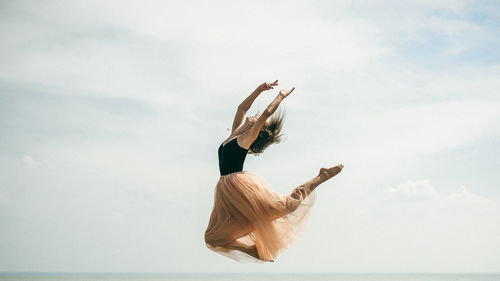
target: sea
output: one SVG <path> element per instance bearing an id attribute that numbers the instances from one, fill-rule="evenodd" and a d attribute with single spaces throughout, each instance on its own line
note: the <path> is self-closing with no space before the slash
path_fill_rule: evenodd
<path id="1" fill-rule="evenodd" d="M 177 273 L 16 273 L 4 272 L 0 274 L 0 280 L 35 281 L 111 281 L 182 281 L 425 281 L 500 281 L 500 274 L 424 274 L 420 273 L 416 274 L 407 273 L 403 274 L 396 273 L 356 274 L 322 273 L 302 273 L 298 274 L 292 273 L 280 274 L 282 273 L 268 273 L 264 274 L 248 273 Z"/>

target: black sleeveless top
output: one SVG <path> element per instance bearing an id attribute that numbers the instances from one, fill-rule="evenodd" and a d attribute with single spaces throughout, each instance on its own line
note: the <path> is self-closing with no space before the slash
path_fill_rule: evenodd
<path id="1" fill-rule="evenodd" d="M 234 172 L 238 172 L 243 170 L 243 164 L 248 151 L 248 149 L 243 148 L 239 146 L 237 142 L 237 138 L 235 138 L 223 145 L 223 142 L 218 149 L 219 168 L 221 176 L 229 174 Z"/>

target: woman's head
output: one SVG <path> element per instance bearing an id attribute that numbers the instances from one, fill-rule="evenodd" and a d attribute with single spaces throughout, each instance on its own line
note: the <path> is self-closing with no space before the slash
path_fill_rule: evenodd
<path id="1" fill-rule="evenodd" d="M 284 116 L 284 112 L 278 109 L 272 116 L 267 119 L 265 124 L 262 127 L 256 140 L 252 144 L 249 149 L 249 153 L 254 154 L 259 154 L 263 152 L 268 146 L 274 143 L 280 143 L 282 135 L 281 131 L 283 124 Z M 252 124 L 257 120 L 257 116 L 249 117 L 248 121 Z"/>

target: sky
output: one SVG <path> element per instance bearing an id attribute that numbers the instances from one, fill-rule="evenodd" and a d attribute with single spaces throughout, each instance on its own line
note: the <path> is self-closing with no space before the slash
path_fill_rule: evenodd
<path id="1" fill-rule="evenodd" d="M 500 103 L 500 3 L 496 1 L 421 1 L 0 1 L 0 271 L 161 272 L 500 272 Z M 265 109 L 281 89 L 296 89 L 280 106 L 285 110 L 284 140 L 258 156 L 248 155 L 244 168 L 265 178 L 276 191 L 285 194 L 317 174 L 319 169 L 343 163 L 345 167 L 339 175 L 317 188 L 315 204 L 306 228 L 299 239 L 271 264 L 240 264 L 205 248 L 204 234 L 213 204 L 214 188 L 219 178 L 217 148 L 228 136 L 236 108 L 259 84 L 279 79 L 279 87 L 261 94 L 249 111 L 250 116 Z"/>

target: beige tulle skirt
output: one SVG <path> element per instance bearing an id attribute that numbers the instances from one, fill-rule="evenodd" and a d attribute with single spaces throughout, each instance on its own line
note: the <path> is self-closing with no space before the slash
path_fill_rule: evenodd
<path id="1" fill-rule="evenodd" d="M 214 200 L 214 204 L 208 226 L 205 233 L 205 239 L 207 247 L 216 252 L 227 256 L 238 261 L 274 261 L 278 254 L 295 241 L 305 225 L 314 201 L 314 192 L 302 185 L 297 187 L 288 195 L 282 195 L 272 190 L 267 182 L 260 177 L 247 171 L 243 171 L 221 176 L 216 186 Z"/>

